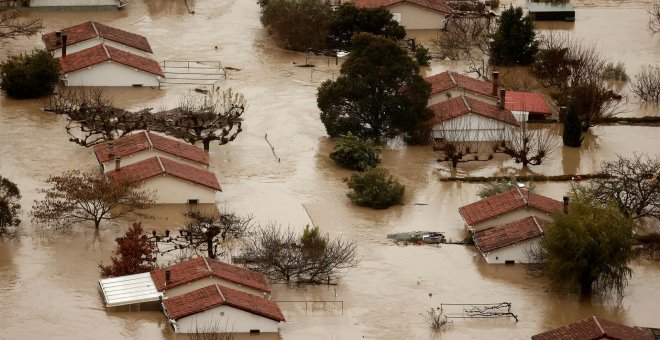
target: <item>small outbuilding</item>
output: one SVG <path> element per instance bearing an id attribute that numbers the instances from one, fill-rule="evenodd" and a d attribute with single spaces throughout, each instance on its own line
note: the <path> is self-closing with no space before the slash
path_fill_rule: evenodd
<path id="1" fill-rule="evenodd" d="M 592 316 L 575 322 L 543 333 L 538 334 L 531 337 L 532 340 L 590 340 L 594 339 L 641 340 L 651 340 L 658 339 L 653 333 L 651 329 L 633 326 L 629 326 L 603 319 L 596 316 Z"/>
<path id="2" fill-rule="evenodd" d="M 160 66 L 155 60 L 103 44 L 100 44 L 83 50 L 69 54 L 64 49 L 60 61 L 60 71 L 61 79 L 65 86 L 158 86 L 165 76 Z"/>
<path id="3" fill-rule="evenodd" d="M 160 310 L 163 293 L 158 291 L 151 277 L 150 273 L 141 273 L 139 274 L 108 278 L 99 280 L 99 284 L 105 305 L 109 310 L 116 311 L 156 311 Z"/>
<path id="4" fill-rule="evenodd" d="M 208 169 L 209 163 L 208 155 L 202 149 L 190 144 L 182 142 L 172 138 L 145 131 L 141 131 L 117 139 L 99 144 L 94 146 L 93 150 L 99 164 L 102 172 L 106 173 L 116 168 L 117 164 L 116 159 L 119 158 L 121 165 L 125 166 L 139 162 L 155 156 L 166 158 L 188 165 L 204 169 Z"/>
<path id="5" fill-rule="evenodd" d="M 538 120 L 547 119 L 552 116 L 552 112 L 544 96 L 539 93 L 511 91 L 506 91 L 505 103 L 505 107 L 510 110 L 519 122 L 525 122 L 529 120 Z"/>
<path id="6" fill-rule="evenodd" d="M 116 168 L 105 174 L 111 180 L 117 180 L 141 182 L 142 188 L 154 192 L 156 196 L 155 203 L 160 204 L 199 204 L 216 203 L 216 194 L 221 188 L 215 174 L 208 171 L 159 156 L 156 156 L 122 167 L 120 163 L 122 159 L 118 159 Z"/>
<path id="7" fill-rule="evenodd" d="M 530 17 L 537 21 L 567 21 L 571 22 L 575 21 L 575 9 L 568 3 L 537 2 L 528 2 L 528 8 Z"/>
<path id="8" fill-rule="evenodd" d="M 560 211 L 567 208 L 568 201 L 561 202 L 539 194 L 523 189 L 517 187 L 505 192 L 491 196 L 473 203 L 460 207 L 459 212 L 464 221 L 467 230 L 474 233 L 479 231 L 513 222 L 529 216 L 535 216 L 542 219 L 549 219 L 550 214 L 556 211 Z"/>
<path id="9" fill-rule="evenodd" d="M 454 11 L 442 0 L 354 0 L 354 6 L 364 8 L 374 8 L 383 7 L 390 11 L 393 17 L 397 22 L 408 30 L 415 29 L 443 29 L 446 18 Z"/>
<path id="10" fill-rule="evenodd" d="M 492 264 L 504 264 L 525 263 L 529 262 L 526 251 L 535 248 L 539 246 L 539 242 L 547 227 L 548 222 L 535 216 L 531 216 L 509 223 L 476 232 L 472 235 L 476 247 L 484 257 L 487 263 Z"/>
<path id="11" fill-rule="evenodd" d="M 276 302 L 215 284 L 174 297 L 164 299 L 162 305 L 165 313 L 176 333 L 271 333 L 278 332 L 280 322 L 284 322 L 285 318 Z"/>
<path id="12" fill-rule="evenodd" d="M 488 82 L 450 71 L 447 71 L 424 78 L 431 86 L 431 93 L 428 104 L 430 106 L 456 97 L 463 96 L 479 100 L 492 105 L 497 105 L 499 101 L 499 81 L 497 72 L 493 72 L 493 82 Z"/>

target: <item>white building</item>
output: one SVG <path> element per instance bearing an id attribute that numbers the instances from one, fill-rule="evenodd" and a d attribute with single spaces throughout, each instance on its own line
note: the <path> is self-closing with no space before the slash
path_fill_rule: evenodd
<path id="1" fill-rule="evenodd" d="M 435 116 L 431 119 L 432 129 L 432 138 L 439 141 L 498 141 L 505 137 L 508 129 L 513 129 L 518 127 L 518 123 L 510 111 L 498 106 L 492 105 L 470 97 L 463 96 L 459 96 L 434 104 L 429 107 Z"/>
<path id="2" fill-rule="evenodd" d="M 153 311 L 160 310 L 160 306 L 163 294 L 157 290 L 149 272 L 138 274 L 108 278 L 99 280 L 99 284 L 104 301 L 107 308 L 114 311 L 141 311 L 148 310 Z"/>
<path id="3" fill-rule="evenodd" d="M 164 298 L 162 305 L 165 313 L 176 333 L 272 333 L 279 331 L 279 323 L 285 321 L 285 318 L 276 302 L 242 292 L 237 290 L 215 284 L 174 297 Z"/>
<path id="4" fill-rule="evenodd" d="M 128 0 L 29 0 L 29 7 L 44 8 L 70 8 L 74 7 L 78 8 L 106 9 L 117 9 L 122 7 L 126 5 Z"/>
<path id="5" fill-rule="evenodd" d="M 465 223 L 465 227 L 471 232 L 476 232 L 500 225 L 507 224 L 530 216 L 534 216 L 544 219 L 549 219 L 551 214 L 556 211 L 564 209 L 567 204 L 527 190 L 519 188 L 514 188 L 506 192 L 491 196 L 473 203 L 460 207 L 459 212 Z"/>
<path id="6" fill-rule="evenodd" d="M 164 74 L 160 66 L 155 60 L 112 47 L 101 44 L 70 54 L 65 53 L 60 58 L 61 78 L 66 86 L 159 86 L 159 80 L 164 79 Z"/>
<path id="7" fill-rule="evenodd" d="M 444 28 L 445 19 L 454 11 L 442 0 L 354 0 L 355 7 L 372 8 L 383 7 L 390 11 L 394 19 L 402 26 L 409 30 L 414 29 L 440 29 Z"/>
<path id="8" fill-rule="evenodd" d="M 48 33 L 42 36 L 42 40 L 47 50 L 55 57 L 61 57 L 63 42 L 62 36 L 66 34 L 66 52 L 69 54 L 77 52 L 102 44 L 128 52 L 145 57 L 151 57 L 153 51 L 146 37 L 119 29 L 93 21 L 89 21 L 77 25 L 65 28 L 61 30 Z"/>
<path id="9" fill-rule="evenodd" d="M 505 224 L 497 226 L 476 232 L 472 236 L 476 247 L 484 257 L 487 263 L 492 264 L 503 264 L 528 263 L 527 251 L 531 249 L 536 249 L 549 223 L 545 220 L 534 216 L 530 216 Z"/>
<path id="10" fill-rule="evenodd" d="M 105 142 L 94 146 L 93 150 L 101 168 L 102 172 L 106 173 L 114 169 L 117 165 L 116 158 L 120 158 L 121 165 L 125 166 L 139 162 L 155 156 L 171 159 L 184 164 L 203 169 L 208 169 L 209 163 L 208 155 L 202 149 L 187 143 L 184 143 L 172 138 L 162 136 L 149 132 L 141 131 L 136 133 L 125 136 L 112 141 Z"/>
<path id="11" fill-rule="evenodd" d="M 222 190 L 214 173 L 195 167 L 165 158 L 156 156 L 125 166 L 118 164 L 116 169 L 107 172 L 106 176 L 112 180 L 121 180 L 141 182 L 141 188 L 154 192 L 156 196 L 155 203 L 160 204 L 198 204 L 215 203 L 216 192 Z"/>
<path id="12" fill-rule="evenodd" d="M 270 298 L 271 290 L 265 275 L 240 267 L 228 264 L 221 261 L 204 257 L 200 257 L 182 263 L 176 264 L 164 269 L 157 269 L 151 272 L 151 276 L 157 290 L 164 293 L 168 297 L 178 296 L 210 285 L 217 284 L 252 295 L 260 297 Z"/>
<path id="13" fill-rule="evenodd" d="M 456 97 L 463 96 L 482 101 L 488 104 L 497 105 L 500 99 L 498 89 L 498 72 L 493 72 L 493 82 L 488 82 L 450 71 L 447 71 L 424 78 L 431 86 L 431 93 L 428 104 L 430 106 Z"/>

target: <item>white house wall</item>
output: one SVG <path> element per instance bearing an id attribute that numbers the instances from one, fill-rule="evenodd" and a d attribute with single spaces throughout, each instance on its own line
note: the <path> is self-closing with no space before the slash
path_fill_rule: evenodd
<path id="1" fill-rule="evenodd" d="M 193 333 L 198 330 L 204 330 L 205 333 L 222 332 L 248 333 L 252 330 L 258 330 L 264 333 L 269 333 L 278 332 L 278 326 L 279 322 L 229 306 L 223 305 L 218 307 L 186 317 L 180 319 L 176 321 L 176 333 Z"/>
<path id="2" fill-rule="evenodd" d="M 209 168 L 204 164 L 192 161 L 185 158 L 181 158 L 158 150 L 146 150 L 126 156 L 121 157 L 121 167 L 139 162 L 153 157 L 158 156 L 172 160 L 198 168 L 207 170 Z M 115 159 L 110 160 L 110 161 L 103 163 L 103 168 L 104 174 L 115 169 Z"/>
<path id="3" fill-rule="evenodd" d="M 395 18 L 400 15 L 400 24 L 407 29 L 441 29 L 443 26 L 443 22 L 445 18 L 445 14 L 404 2 L 387 7 L 388 10 L 392 13 Z"/>
<path id="4" fill-rule="evenodd" d="M 494 105 L 498 105 L 498 99 L 470 91 L 464 90 L 460 88 L 455 88 L 448 90 L 444 91 L 431 95 L 429 99 L 428 106 L 430 106 L 459 96 L 463 96 L 482 101 L 488 104 Z"/>
<path id="5" fill-rule="evenodd" d="M 82 41 L 75 44 L 67 45 L 67 54 L 69 55 L 76 52 L 81 51 L 85 49 L 90 48 L 103 43 L 104 44 L 118 49 L 149 58 L 151 58 L 152 54 L 145 51 L 141 50 L 122 44 L 109 40 L 97 38 L 93 38 L 88 40 Z M 62 48 L 58 48 L 50 52 L 53 56 L 58 58 L 61 57 Z"/>
<path id="6" fill-rule="evenodd" d="M 511 125 L 503 122 L 488 118 L 475 114 L 467 114 L 440 123 L 434 126 L 432 132 L 433 139 L 444 139 L 448 141 L 491 141 L 500 140 L 505 130 L 511 128 Z"/>
<path id="7" fill-rule="evenodd" d="M 270 298 L 270 294 L 263 294 L 261 291 L 237 284 L 233 282 L 228 281 L 215 277 L 205 277 L 205 278 L 194 281 L 190 283 L 165 290 L 164 295 L 167 297 L 173 297 L 177 296 L 199 289 L 204 288 L 211 285 L 218 284 L 222 286 L 240 291 L 249 294 L 263 298 Z"/>
<path id="8" fill-rule="evenodd" d="M 162 175 L 145 180 L 141 187 L 148 190 L 154 191 L 156 195 L 156 204 L 183 204 L 192 199 L 197 199 L 199 203 L 215 203 L 215 190 L 198 184 L 193 183 L 183 179 L 168 175 Z"/>
<path id="9" fill-rule="evenodd" d="M 29 7 L 82 7 L 89 6 L 106 7 L 110 6 L 119 7 L 119 0 L 30 0 Z"/>
<path id="10" fill-rule="evenodd" d="M 497 249 L 488 253 L 483 254 L 484 257 L 487 263 L 492 264 L 504 264 L 508 261 L 513 261 L 513 263 L 528 263 L 529 261 L 525 253 L 526 249 L 531 249 L 539 246 L 539 242 L 543 238 L 539 237 L 535 238 L 518 243 L 505 247 Z"/>
<path id="11" fill-rule="evenodd" d="M 135 84 L 140 84 L 144 86 L 159 86 L 158 76 L 120 64 L 112 62 L 106 62 L 69 73 L 63 78 L 66 86 L 131 86 Z"/>
<path id="12" fill-rule="evenodd" d="M 527 208 L 523 207 L 518 209 L 480 223 L 467 226 L 468 229 L 472 231 L 479 231 L 487 229 L 493 227 L 513 222 L 517 220 L 531 216 L 535 216 L 542 219 L 546 220 L 550 220 L 550 214 L 540 210 L 533 208 Z"/>

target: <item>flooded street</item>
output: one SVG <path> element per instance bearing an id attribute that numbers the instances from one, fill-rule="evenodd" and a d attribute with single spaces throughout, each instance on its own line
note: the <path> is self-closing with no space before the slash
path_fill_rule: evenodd
<path id="1" fill-rule="evenodd" d="M 248 105 L 242 132 L 235 141 L 224 146 L 210 145 L 211 166 L 224 190 L 218 196 L 221 210 L 253 215 L 259 223 L 275 222 L 301 229 L 311 222 L 332 235 L 358 240 L 361 263 L 334 286 L 293 288 L 274 283 L 274 299 L 281 301 L 302 300 L 328 300 L 344 302 L 308 305 L 283 301 L 280 305 L 288 321 L 280 326 L 281 339 L 527 339 L 539 332 L 595 314 L 606 319 L 632 325 L 660 327 L 657 304 L 660 299 L 660 264 L 639 261 L 632 264 L 634 274 L 622 300 L 584 302 L 547 292 L 543 279 L 528 279 L 521 266 L 487 265 L 473 247 L 446 244 L 440 247 L 396 246 L 385 239 L 386 233 L 426 229 L 444 231 L 450 239 L 461 239 L 466 235 L 457 208 L 475 200 L 478 184 L 440 182 L 437 178 L 453 174 L 446 163 L 438 163 L 429 147 L 408 147 L 396 143 L 383 151 L 382 164 L 406 185 L 405 204 L 382 211 L 356 207 L 346 198 L 345 178 L 351 175 L 327 157 L 332 148 L 316 108 L 316 88 L 323 80 L 338 76 L 334 59 L 315 59 L 316 69 L 299 68 L 291 62 L 305 63 L 305 55 L 281 50 L 270 41 L 259 21 L 259 8 L 255 0 L 196 0 L 196 14 L 190 16 L 182 0 L 132 0 L 128 6 L 117 12 L 29 12 L 25 15 L 43 17 L 48 32 L 91 19 L 148 37 L 156 60 L 216 60 L 241 71 L 231 71 L 220 88 L 230 87 L 245 95 Z M 15 101 L 0 95 L 0 174 L 17 183 L 23 196 L 23 237 L 0 242 L 0 339 L 187 339 L 174 334 L 161 312 L 106 312 L 98 291 L 99 262 L 107 263 L 115 246 L 114 239 L 125 231 L 129 222 L 102 224 L 100 232 L 80 227 L 64 232 L 45 231 L 31 224 L 27 214 L 48 176 L 72 169 L 98 169 L 93 152 L 68 141 L 63 119 L 40 109 L 40 101 Z M 598 42 L 598 48 L 609 60 L 625 62 L 631 78 L 643 64 L 660 64 L 660 34 L 652 36 L 646 28 L 646 2 L 611 1 L 574 1 L 577 17 L 575 24 L 539 25 L 540 30 L 558 29 Z M 566 148 L 555 151 L 545 163 L 529 170 L 541 174 L 588 173 L 599 167 L 600 162 L 636 152 L 660 155 L 658 127 L 604 126 L 590 130 L 581 149 Z M 509 301 L 520 320 L 457 320 L 445 331 L 433 334 L 419 314 L 443 303 L 489 303 Z M 107 89 L 117 106 L 131 109 L 172 107 L 190 87 L 172 87 Z M 477 176 L 517 174 L 522 170 L 512 160 L 498 160 L 460 164 L 457 173 Z M 0 61 L 10 54 L 43 47 L 39 36 L 5 44 L 0 52 Z M 144 221 L 148 230 L 175 227 L 179 207 L 169 207 L 157 219 Z M 657 105 L 642 105 L 630 97 L 626 107 L 630 116 L 660 115 Z M 568 188 L 568 183 L 539 183 L 537 192 L 560 200 Z M 433 74 L 453 66 L 449 62 L 435 62 L 430 69 Z M 279 337 L 262 335 L 249 339 L 271 339 Z M 264 137 L 275 147 L 275 157 Z"/>

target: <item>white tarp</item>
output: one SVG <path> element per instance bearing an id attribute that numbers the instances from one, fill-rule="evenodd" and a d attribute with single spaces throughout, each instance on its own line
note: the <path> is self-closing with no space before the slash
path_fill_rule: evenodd
<path id="1" fill-rule="evenodd" d="M 162 298 L 162 293 L 158 292 L 149 272 L 145 273 L 130 275 L 99 280 L 99 284 L 102 291 L 106 307 L 112 307 L 135 304 L 153 301 L 157 301 Z"/>

